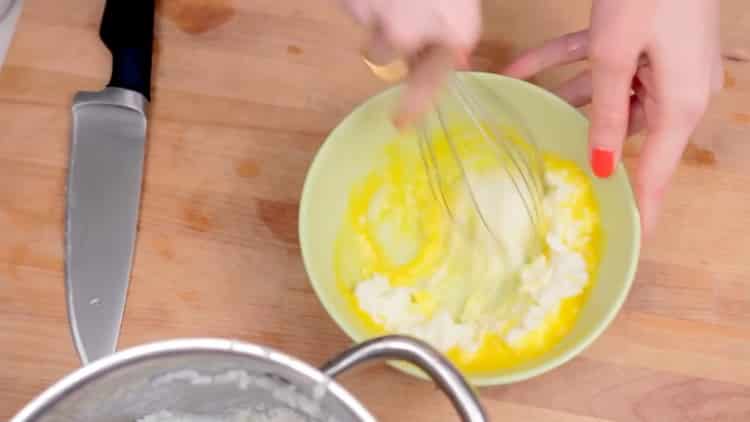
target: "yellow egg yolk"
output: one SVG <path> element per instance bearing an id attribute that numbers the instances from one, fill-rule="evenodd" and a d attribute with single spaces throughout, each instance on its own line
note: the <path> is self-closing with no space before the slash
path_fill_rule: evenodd
<path id="1" fill-rule="evenodd" d="M 416 287 L 410 301 L 424 316 L 434 315 L 445 301 L 435 297 L 434 290 L 421 289 L 422 284 L 438 271 L 460 275 L 466 268 L 459 258 L 446 267 L 445 258 L 450 248 L 446 227 L 450 224 L 435 194 L 435 183 L 420 156 L 419 146 L 413 134 L 405 134 L 385 146 L 382 163 L 356 184 L 349 197 L 348 210 L 335 246 L 334 261 L 337 286 L 351 308 L 373 336 L 386 333 L 385 328 L 360 308 L 354 292 L 357 283 L 377 275 L 387 277 L 391 285 Z M 484 335 L 477 350 L 468 351 L 455 347 L 446 354 L 465 373 L 478 375 L 492 373 L 522 364 L 548 351 L 570 331 L 590 289 L 590 282 L 582 294 L 564 300 L 556 311 L 547 315 L 542 325 L 525 336 L 519 344 L 509 345 L 504 339 L 502 330 Z M 566 182 L 576 188 L 577 193 L 568 205 L 575 220 L 589 233 L 588 240 L 572 247 L 585 259 L 589 280 L 593 280 L 598 264 L 601 239 L 597 204 L 589 177 L 574 162 L 546 152 L 543 156 L 544 169 L 564 175 Z M 504 164 L 473 136 L 463 136 L 459 128 L 449 133 L 462 157 L 467 157 L 472 170 L 482 173 Z M 440 163 L 441 176 L 448 187 L 461 176 L 460 169 L 451 158 L 449 146 L 445 139 L 436 134 L 432 143 L 433 159 Z M 441 291 L 446 296 L 472 294 L 459 284 L 446 282 Z M 510 131 L 506 134 L 521 146 L 525 145 L 515 132 Z M 448 202 L 453 200 L 456 192 L 447 187 L 444 191 Z M 463 318 L 472 313 L 464 308 Z"/>

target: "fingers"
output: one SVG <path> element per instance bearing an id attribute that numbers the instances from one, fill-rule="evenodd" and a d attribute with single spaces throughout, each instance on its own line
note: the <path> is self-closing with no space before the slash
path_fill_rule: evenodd
<path id="1" fill-rule="evenodd" d="M 526 79 L 547 68 L 558 65 L 567 64 L 584 59 L 587 55 L 589 34 L 589 30 L 579 31 L 580 32 L 571 33 L 547 42 L 539 47 L 528 50 L 523 53 L 508 66 L 501 73 L 511 77 L 522 79 Z"/>
<path id="2" fill-rule="evenodd" d="M 676 49 L 689 47 L 687 46 L 676 46 L 653 55 L 654 59 L 651 74 L 645 73 L 643 77 L 644 84 L 648 81 L 653 84 L 653 93 L 647 85 L 650 96 L 645 98 L 645 104 L 648 115 L 649 132 L 645 143 L 642 148 L 636 175 L 636 193 L 641 213 L 642 225 L 645 233 L 650 232 L 654 227 L 668 183 L 677 167 L 690 136 L 696 127 L 707 107 L 713 82 L 709 69 L 696 66 L 683 66 L 685 56 Z"/>
<path id="3" fill-rule="evenodd" d="M 591 71 L 584 71 L 567 81 L 553 91 L 559 97 L 575 107 L 582 107 L 590 103 L 592 98 L 591 75 Z M 640 83 L 637 77 L 633 79 L 632 94 L 630 100 L 628 127 L 627 135 L 629 136 L 642 132 L 646 127 L 646 117 L 643 103 L 647 94 L 644 86 Z"/>
<path id="4" fill-rule="evenodd" d="M 645 108 L 645 104 L 648 94 L 646 85 L 642 81 L 642 79 L 646 73 L 642 71 L 647 68 L 639 68 L 639 70 L 632 81 L 632 87 L 633 94 L 631 95 L 630 102 L 628 126 L 628 136 L 634 135 L 646 129 L 647 123 L 647 116 Z"/>
<path id="5" fill-rule="evenodd" d="M 367 44 L 363 49 L 363 55 L 371 62 L 378 65 L 386 65 L 396 60 L 400 59 L 400 54 L 388 40 L 380 27 L 375 27 Z"/>
<path id="6" fill-rule="evenodd" d="M 380 18 L 378 22 L 387 41 L 404 57 L 412 58 L 428 47 L 437 46 L 456 52 L 457 56 L 462 55 L 467 60 L 470 53 L 479 41 L 481 25 L 480 6 L 478 0 L 468 0 L 462 9 L 456 10 L 453 1 L 433 1 L 427 9 L 424 2 L 390 2 L 388 7 L 380 12 Z"/>
<path id="7" fill-rule="evenodd" d="M 642 100 L 638 95 L 631 96 L 631 102 L 629 110 L 628 132 L 628 136 L 637 134 L 643 131 L 646 127 L 647 122 L 645 110 Z"/>
<path id="8" fill-rule="evenodd" d="M 646 141 L 642 148 L 636 175 L 636 194 L 641 216 L 641 223 L 644 233 L 648 233 L 652 231 L 658 216 L 668 182 L 677 167 L 691 131 L 683 127 L 664 125 L 655 130 L 650 130 Z"/>
<path id="9" fill-rule="evenodd" d="M 394 119 L 394 124 L 401 129 L 415 122 L 428 110 L 443 81 L 451 69 L 468 67 L 468 62 L 471 52 L 479 40 L 481 21 L 479 0 L 464 0 L 464 9 L 456 10 L 454 0 L 436 0 L 429 2 L 403 2 L 397 1 L 380 3 L 381 8 L 375 21 L 373 38 L 365 53 L 369 61 L 381 64 L 393 63 L 397 60 L 409 60 L 407 83 Z M 386 70 L 392 70 L 384 79 L 393 80 L 397 74 L 402 74 L 401 69 L 393 69 L 388 65 Z"/>
<path id="10" fill-rule="evenodd" d="M 636 50 L 616 49 L 607 42 L 592 47 L 591 51 L 592 71 L 592 96 L 591 125 L 589 131 L 589 140 L 591 151 L 591 165 L 595 175 L 601 178 L 609 177 L 613 173 L 620 156 L 623 141 L 627 135 L 629 118 L 631 87 L 633 77 L 635 73 L 640 52 Z"/>
<path id="11" fill-rule="evenodd" d="M 581 107 L 587 104 L 591 101 L 592 93 L 592 88 L 591 71 L 585 71 L 580 73 L 573 78 L 567 81 L 553 91 L 557 95 L 561 98 L 575 107 Z"/>
<path id="12" fill-rule="evenodd" d="M 398 52 L 400 56 L 407 58 L 416 55 L 424 47 L 431 32 L 430 27 L 430 20 L 422 17 L 418 2 L 402 2 L 397 3 L 390 3 L 390 7 L 380 10 L 377 23 L 387 42 Z"/>
<path id="13" fill-rule="evenodd" d="M 363 53 L 367 61 L 377 65 L 370 67 L 375 74 L 382 79 L 391 82 L 397 82 L 407 75 L 408 79 L 393 120 L 394 125 L 399 129 L 403 129 L 423 116 L 429 108 L 444 78 L 457 63 L 455 52 L 446 47 L 431 47 L 412 54 L 408 69 L 405 61 L 401 60 L 404 51 L 406 38 L 395 39 L 402 44 L 394 44 L 393 33 L 389 37 L 382 28 L 376 27 L 370 40 Z"/>
<path id="14" fill-rule="evenodd" d="M 440 87 L 452 68 L 454 60 L 453 52 L 445 48 L 434 47 L 427 50 L 416 59 L 411 69 L 406 86 L 394 119 L 394 123 L 397 128 L 402 129 L 420 119 L 429 109 Z"/>
<path id="15" fill-rule="evenodd" d="M 481 35 L 481 0 L 464 0 L 461 9 L 455 9 L 455 0 L 442 0 L 441 4 L 446 5 L 439 9 L 444 13 L 439 13 L 433 21 L 432 36 L 428 38 L 429 44 L 442 46 L 454 50 L 459 58 L 468 64 L 469 56 L 478 43 Z"/>
<path id="16" fill-rule="evenodd" d="M 375 76 L 384 81 L 391 83 L 400 82 L 408 73 L 408 67 L 406 62 L 400 59 L 397 52 L 385 38 L 380 30 L 376 29 L 368 44 L 363 48 L 362 53 L 365 62 Z"/>

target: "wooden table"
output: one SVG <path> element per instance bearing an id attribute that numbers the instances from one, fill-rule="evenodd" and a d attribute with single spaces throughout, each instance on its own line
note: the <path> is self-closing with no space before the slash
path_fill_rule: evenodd
<path id="1" fill-rule="evenodd" d="M 160 7 L 153 99 L 138 247 L 120 347 L 166 338 L 189 336 L 234 337 L 271 346 L 318 365 L 350 344 L 320 306 L 305 277 L 296 236 L 297 205 L 306 168 L 327 133 L 355 105 L 382 88 L 357 58 L 362 33 L 328 0 L 165 0 Z M 481 396 L 494 421 L 750 421 L 750 170 L 750 63 L 727 61 L 727 88 L 714 102 L 675 178 L 660 227 L 643 252 L 638 277 L 625 308 L 604 335 L 580 357 L 547 375 L 516 385 L 482 390 Z M 27 0 L 18 31 L 0 79 L 0 419 L 6 419 L 47 386 L 79 366 L 67 327 L 63 283 L 63 215 L 71 97 L 77 90 L 101 88 L 109 72 L 109 56 L 96 36 L 102 2 Z M 486 36 L 478 53 L 484 66 L 500 65 L 520 49 L 586 25 L 588 2 L 498 1 L 486 5 Z M 378 365 L 343 380 L 383 421 L 453 421 L 451 406 L 434 387 Z M 724 0 L 723 27 L 725 48 L 750 48 L 750 7 L 745 0 Z M 569 68 L 542 75 L 539 84 L 552 86 L 575 69 Z M 637 157 L 637 147 L 626 153 L 630 165 Z"/>

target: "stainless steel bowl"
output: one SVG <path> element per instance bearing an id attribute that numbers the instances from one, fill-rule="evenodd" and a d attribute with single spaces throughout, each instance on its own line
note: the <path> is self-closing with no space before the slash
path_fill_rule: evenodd
<path id="1" fill-rule="evenodd" d="M 437 352 L 422 342 L 402 336 L 387 336 L 364 343 L 344 353 L 319 370 L 301 361 L 266 347 L 229 340 L 213 339 L 191 339 L 160 342 L 125 350 L 81 368 L 48 389 L 19 412 L 10 422 L 51 422 L 94 421 L 133 422 L 145 416 L 165 410 L 180 413 L 215 416 L 224 414 L 228 409 L 285 409 L 294 413 L 302 420 L 313 422 L 372 422 L 376 420 L 357 400 L 332 378 L 360 363 L 375 360 L 403 360 L 418 366 L 430 376 L 451 399 L 464 422 L 485 422 L 487 418 L 476 396 L 455 368 Z"/>

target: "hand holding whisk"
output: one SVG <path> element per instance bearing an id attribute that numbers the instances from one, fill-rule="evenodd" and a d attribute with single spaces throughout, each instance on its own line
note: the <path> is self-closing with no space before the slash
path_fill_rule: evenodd
<path id="1" fill-rule="evenodd" d="M 497 213 L 512 212 L 511 207 L 518 206 L 522 207 L 527 221 L 538 234 L 544 232 L 542 205 L 543 191 L 543 167 L 540 153 L 523 123 L 523 118 L 515 108 L 482 84 L 480 78 L 469 73 L 453 73 L 448 76 L 447 86 L 429 111 L 417 121 L 416 128 L 421 154 L 434 194 L 454 223 L 467 219 L 457 219 L 457 205 L 448 201 L 447 190 L 464 190 L 480 223 L 498 242 L 505 237 L 499 231 Z M 502 174 L 516 199 L 512 200 L 506 195 L 499 195 L 493 200 L 476 195 L 487 175 L 494 170 L 499 178 Z M 403 61 L 397 60 L 381 67 L 365 59 L 375 75 L 387 81 L 396 81 L 406 76 L 408 68 Z M 484 164 L 481 172 L 468 164 L 479 161 Z M 510 203 L 502 204 L 503 200 Z"/>
<path id="2" fill-rule="evenodd" d="M 480 281 L 484 275 L 498 272 L 487 270 L 489 266 L 502 266 L 503 280 L 495 280 L 491 289 L 483 288 L 484 294 L 499 296 L 511 293 L 517 283 L 503 281 L 513 279 L 528 257 L 539 252 L 543 244 L 545 225 L 543 209 L 544 177 L 542 157 L 528 131 L 524 130 L 523 119 L 515 108 L 482 84 L 481 76 L 468 73 L 451 73 L 440 95 L 431 108 L 415 125 L 420 154 L 434 196 L 445 212 L 453 234 L 452 241 L 465 242 L 467 255 L 473 262 L 465 276 L 468 282 Z M 378 66 L 366 61 L 377 76 L 392 81 L 404 76 L 409 68 L 398 60 L 386 66 Z"/>

